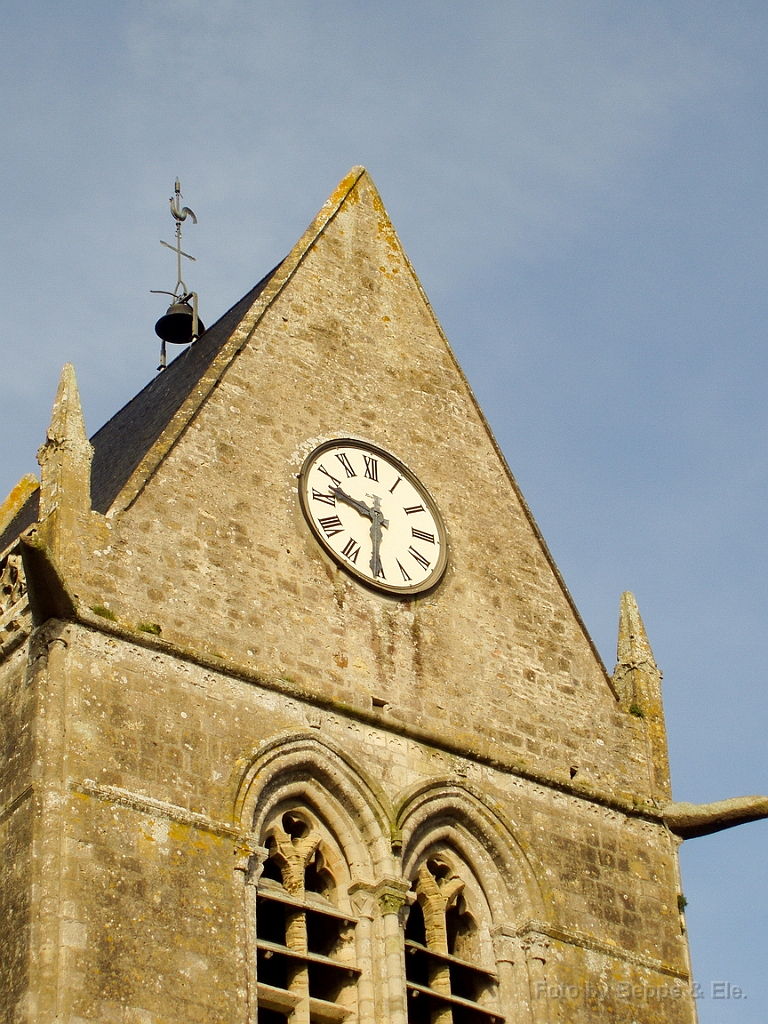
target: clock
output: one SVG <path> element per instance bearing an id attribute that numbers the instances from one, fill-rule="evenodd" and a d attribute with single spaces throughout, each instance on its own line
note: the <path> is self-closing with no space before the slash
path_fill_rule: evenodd
<path id="1" fill-rule="evenodd" d="M 359 581 L 389 594 L 408 595 L 422 592 L 434 586 L 442 576 L 447 562 L 447 535 L 437 506 L 426 488 L 401 461 L 378 447 L 353 439 L 337 439 L 323 443 L 308 455 L 299 475 L 299 493 L 302 510 L 316 538 L 333 560 Z"/>

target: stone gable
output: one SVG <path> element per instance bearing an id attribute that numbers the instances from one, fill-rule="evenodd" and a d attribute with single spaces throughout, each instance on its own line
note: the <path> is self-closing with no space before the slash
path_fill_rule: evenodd
<path id="1" fill-rule="evenodd" d="M 310 693 L 366 710 L 381 701 L 392 721 L 411 722 L 470 746 L 476 741 L 556 778 L 569 779 L 572 767 L 597 787 L 640 795 L 648 791 L 641 724 L 622 710 L 395 235 L 370 179 L 363 174 L 346 183 L 333 215 L 322 226 L 182 432 L 128 508 L 111 520 L 108 540 L 85 575 L 90 605 L 104 604 L 126 623 L 157 622 L 165 638 L 191 648 L 201 645 L 267 676 L 290 679 Z M 447 523 L 451 555 L 445 579 L 432 594 L 407 602 L 378 596 L 356 584 L 319 549 L 299 509 L 296 480 L 304 458 L 317 444 L 334 437 L 356 437 L 378 444 L 407 463 L 431 491 Z"/>

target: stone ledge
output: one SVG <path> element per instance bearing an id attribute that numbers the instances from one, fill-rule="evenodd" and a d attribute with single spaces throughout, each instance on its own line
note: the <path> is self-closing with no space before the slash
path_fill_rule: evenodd
<path id="1" fill-rule="evenodd" d="M 604 792 L 577 782 L 561 781 L 513 760 L 500 757 L 488 749 L 452 741 L 446 737 L 409 723 L 391 721 L 381 714 L 326 698 L 305 689 L 297 683 L 283 678 L 270 678 L 254 670 L 251 666 L 219 658 L 181 646 L 157 636 L 102 617 L 79 604 L 73 620 L 97 632 L 117 637 L 133 644 L 235 679 L 256 685 L 329 712 L 359 721 L 369 726 L 396 734 L 425 746 L 430 747 L 486 765 L 502 772 L 515 775 L 545 787 L 607 808 L 664 827 L 662 810 L 649 804 L 634 801 L 630 795 L 619 795 Z"/>

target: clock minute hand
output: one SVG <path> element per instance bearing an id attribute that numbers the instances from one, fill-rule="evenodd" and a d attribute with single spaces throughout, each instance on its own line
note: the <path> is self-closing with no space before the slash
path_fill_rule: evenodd
<path id="1" fill-rule="evenodd" d="M 382 527 L 387 528 L 389 524 L 382 514 L 380 504 L 380 498 L 375 495 L 371 495 L 374 507 L 370 507 L 363 502 L 353 498 L 345 492 L 339 486 L 331 487 L 331 492 L 337 499 L 344 502 L 364 516 L 371 520 L 370 532 L 372 545 L 372 554 L 370 565 L 374 579 L 383 576 L 379 552 L 382 538 Z"/>
<path id="2" fill-rule="evenodd" d="M 380 506 L 380 498 L 375 495 L 369 495 L 373 501 L 373 507 L 370 514 L 371 518 L 371 525 L 370 532 L 372 544 L 372 556 L 370 561 L 370 565 L 374 579 L 384 575 L 382 570 L 380 558 L 380 548 L 382 537 L 382 527 L 387 528 L 389 524 L 387 519 L 384 518 Z"/>

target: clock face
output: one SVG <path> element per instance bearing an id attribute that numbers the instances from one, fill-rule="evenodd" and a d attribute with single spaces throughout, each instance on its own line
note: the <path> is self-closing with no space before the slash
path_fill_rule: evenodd
<path id="1" fill-rule="evenodd" d="M 369 585 L 388 593 L 404 595 L 418 593 L 436 585 L 445 568 L 447 559 L 447 537 L 439 512 L 429 493 L 405 465 L 381 449 L 356 440 L 339 439 L 323 443 L 309 455 L 299 476 L 299 488 L 302 510 L 317 539 L 335 561 L 351 574 Z"/>

